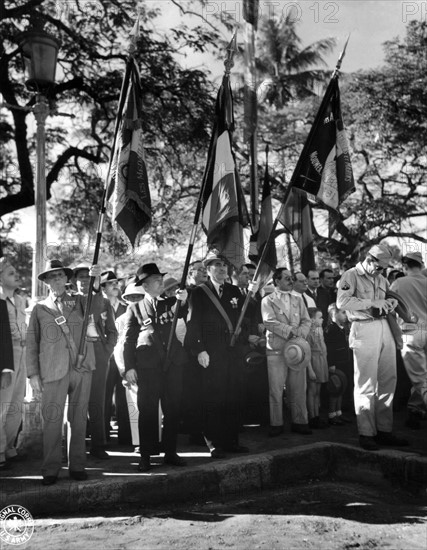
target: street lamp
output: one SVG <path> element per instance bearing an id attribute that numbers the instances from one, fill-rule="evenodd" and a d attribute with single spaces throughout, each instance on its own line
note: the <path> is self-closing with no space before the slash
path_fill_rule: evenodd
<path id="1" fill-rule="evenodd" d="M 43 283 L 38 280 L 37 276 L 42 270 L 44 263 L 44 254 L 46 247 L 46 199 L 45 122 L 49 112 L 49 106 L 45 95 L 54 84 L 59 43 L 56 39 L 42 29 L 34 29 L 23 33 L 20 46 L 27 75 L 25 84 L 29 90 L 36 93 L 36 102 L 33 108 L 33 113 L 37 122 L 36 145 L 36 169 L 35 190 L 36 226 L 36 235 L 35 252 L 33 258 L 32 281 L 32 297 L 33 303 L 45 293 Z"/>

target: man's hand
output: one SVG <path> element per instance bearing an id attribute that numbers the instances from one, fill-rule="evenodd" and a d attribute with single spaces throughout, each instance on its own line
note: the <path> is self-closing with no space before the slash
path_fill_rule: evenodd
<path id="1" fill-rule="evenodd" d="M 396 308 L 398 304 L 398 300 L 394 298 L 388 298 L 386 301 L 388 305 L 389 309 L 388 311 L 391 312 Z"/>
<path id="2" fill-rule="evenodd" d="M 29 381 L 33 392 L 37 393 L 41 393 L 43 389 L 43 385 L 39 374 L 30 377 Z"/>
<path id="3" fill-rule="evenodd" d="M 249 281 L 248 286 L 248 291 L 249 291 L 254 294 L 256 294 L 259 288 L 259 281 Z"/>
<path id="4" fill-rule="evenodd" d="M 92 265 L 89 271 L 89 275 L 92 277 L 100 277 L 102 272 L 102 268 L 100 265 L 96 264 Z"/>
<path id="5" fill-rule="evenodd" d="M 337 368 L 333 365 L 329 367 L 329 372 L 331 373 L 335 373 L 336 369 Z"/>
<path id="6" fill-rule="evenodd" d="M 198 354 L 198 361 L 200 365 L 204 368 L 207 368 L 209 365 L 210 360 L 209 355 L 206 351 L 203 351 Z"/>
<path id="7" fill-rule="evenodd" d="M 256 335 L 249 335 L 248 338 L 248 342 L 253 345 L 257 345 L 260 339 L 260 337 Z"/>
<path id="8" fill-rule="evenodd" d="M 135 369 L 131 369 L 127 371 L 126 371 L 124 375 L 124 377 L 129 384 L 132 384 L 137 385 L 138 377 L 137 378 L 137 373 Z"/>
<path id="9" fill-rule="evenodd" d="M 188 293 L 186 289 L 178 289 L 176 292 L 176 298 L 183 303 L 185 303 L 186 302 L 188 297 Z"/>
<path id="10" fill-rule="evenodd" d="M 6 389 L 11 385 L 12 379 L 12 372 L 2 372 L 1 375 L 0 386 L 1 390 L 5 390 Z"/>
<path id="11" fill-rule="evenodd" d="M 380 314 L 385 313 L 383 314 L 387 314 L 389 312 L 389 308 L 388 301 L 386 300 L 373 300 L 372 303 L 372 307 L 373 307 L 378 309 Z"/>

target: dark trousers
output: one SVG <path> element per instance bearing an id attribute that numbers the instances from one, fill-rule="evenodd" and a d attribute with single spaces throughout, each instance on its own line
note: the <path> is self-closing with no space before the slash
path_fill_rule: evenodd
<path id="1" fill-rule="evenodd" d="M 165 373 L 161 368 L 138 369 L 138 400 L 139 419 L 138 423 L 141 455 L 157 454 L 159 447 L 159 432 L 158 411 L 160 402 L 163 413 L 162 443 L 165 454 L 172 454 L 176 453 L 182 386 L 182 368 L 172 364 Z"/>
<path id="2" fill-rule="evenodd" d="M 106 443 L 105 424 L 104 417 L 105 393 L 109 353 L 102 342 L 95 342 L 94 347 L 96 364 L 96 368 L 93 372 L 92 379 L 88 410 L 88 423 L 91 440 L 91 449 L 97 449 L 104 448 Z"/>
<path id="3" fill-rule="evenodd" d="M 105 399 L 105 427 L 107 439 L 109 439 L 110 429 L 110 422 L 112 414 L 112 403 L 114 394 L 116 415 L 118 427 L 118 442 L 121 444 L 131 444 L 132 442 L 129 415 L 126 397 L 126 391 L 122 383 L 123 379 L 120 374 L 113 355 L 110 356 L 106 382 Z"/>
<path id="4" fill-rule="evenodd" d="M 203 424 L 202 419 L 202 368 L 199 364 L 196 357 L 191 356 L 186 364 L 183 368 L 183 382 L 181 406 L 182 429 L 183 433 L 187 433 L 193 435 L 197 435 L 202 433 Z"/>
<path id="5" fill-rule="evenodd" d="M 241 361 L 238 355 L 228 349 L 224 353 L 212 358 L 208 368 L 202 370 L 203 429 L 204 435 L 213 442 L 214 446 L 224 448 L 238 443 L 238 436 L 241 405 L 241 393 L 239 387 L 241 372 Z"/>

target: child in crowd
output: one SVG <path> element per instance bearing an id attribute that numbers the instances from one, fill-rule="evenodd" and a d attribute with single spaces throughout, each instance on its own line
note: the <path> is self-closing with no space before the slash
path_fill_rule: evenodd
<path id="1" fill-rule="evenodd" d="M 338 308 L 335 303 L 328 306 L 328 323 L 325 332 L 325 341 L 327 349 L 327 359 L 330 373 L 338 373 L 343 382 L 345 394 L 341 395 L 331 395 L 329 402 L 329 423 L 333 425 L 340 425 L 351 421 L 342 415 L 342 409 L 345 405 L 346 410 L 354 410 L 352 395 L 353 382 L 351 353 L 349 347 L 346 330 L 347 316 L 345 311 Z"/>
<path id="2" fill-rule="evenodd" d="M 312 373 L 309 368 L 308 374 L 307 405 L 309 421 L 310 428 L 325 428 L 326 424 L 321 421 L 319 414 L 321 384 L 328 382 L 328 373 L 327 352 L 322 329 L 323 317 L 321 310 L 317 308 L 309 308 L 308 310 L 312 323 L 310 331 L 307 340 L 311 348 L 311 361 Z"/>

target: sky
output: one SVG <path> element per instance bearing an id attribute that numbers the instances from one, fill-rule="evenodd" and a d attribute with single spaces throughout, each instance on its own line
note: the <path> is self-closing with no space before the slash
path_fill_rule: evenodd
<path id="1" fill-rule="evenodd" d="M 427 20 L 427 0 L 303 0 L 295 1 L 279 0 L 273 1 L 259 0 L 261 14 L 285 15 L 291 10 L 298 23 L 298 31 L 304 46 L 323 38 L 335 37 L 338 42 L 335 52 L 326 58 L 329 67 L 332 71 L 349 33 L 351 34 L 342 68 L 342 72 L 351 72 L 361 69 L 370 69 L 383 65 L 383 43 L 397 36 L 404 36 L 406 24 L 412 19 Z M 153 3 L 153 7 L 162 7 L 163 14 L 158 23 L 157 30 L 162 31 L 175 27 L 178 19 L 185 16 L 190 25 L 194 22 L 204 25 L 215 22 L 213 15 L 228 11 L 237 21 L 242 21 L 242 0 L 208 0 L 204 10 L 184 0 L 180 0 L 180 6 L 185 9 L 193 9 L 197 16 L 182 15 L 177 7 L 169 0 L 145 0 L 145 4 Z M 34 208 L 27 208 L 19 212 L 22 222 L 12 236 L 17 240 L 33 242 L 35 238 L 35 219 Z M 204 54 L 187 55 L 181 62 L 190 67 L 207 67 L 215 78 L 223 71 L 222 63 L 216 62 Z M 54 229 L 47 227 L 47 242 L 58 242 Z M 230 37 L 223 33 L 223 38 L 227 41 Z"/>

